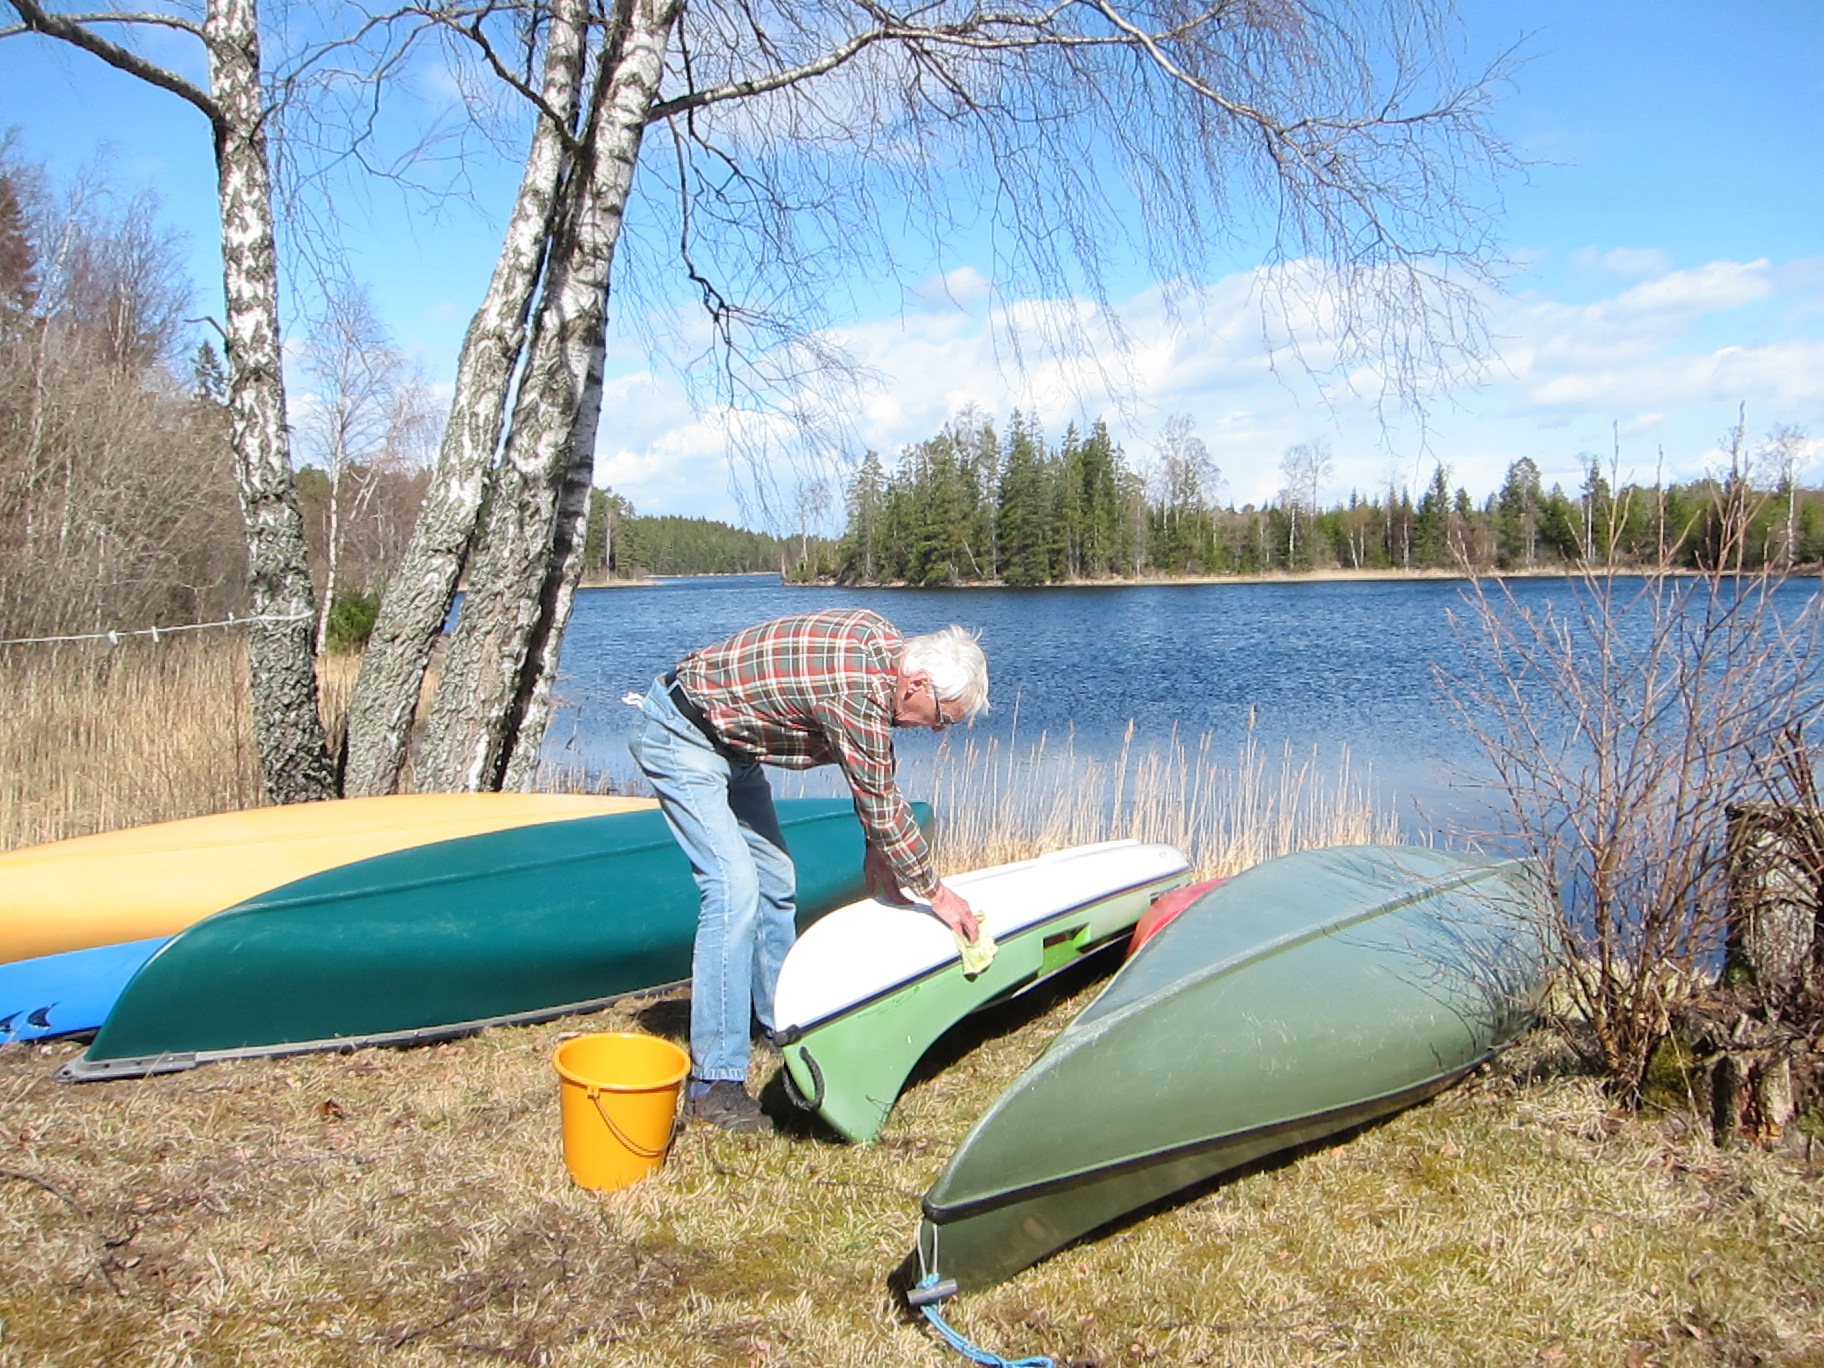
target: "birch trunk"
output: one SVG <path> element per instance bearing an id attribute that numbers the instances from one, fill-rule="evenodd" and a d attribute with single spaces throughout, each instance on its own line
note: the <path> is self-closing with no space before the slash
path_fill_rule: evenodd
<path id="1" fill-rule="evenodd" d="M 430 655 L 449 613 L 471 543 L 524 340 L 527 314 L 541 273 L 574 128 L 586 47 L 587 0 L 557 0 L 552 10 L 541 93 L 547 112 L 537 120 L 516 201 L 487 293 L 465 336 L 449 418 L 433 475 L 408 548 L 387 586 L 351 700 L 344 791 L 352 796 L 391 793 L 397 786 L 407 757 L 415 711 Z"/>
<path id="2" fill-rule="evenodd" d="M 342 428 L 344 422 L 340 419 L 330 459 L 328 503 L 326 509 L 326 569 L 325 584 L 317 618 L 315 637 L 315 652 L 320 657 L 326 653 L 328 626 L 338 588 L 340 531 L 339 501 L 345 446 Z"/>
<path id="3" fill-rule="evenodd" d="M 594 450 L 601 412 L 605 340 L 597 346 L 573 433 L 568 464 L 558 499 L 550 554 L 540 595 L 540 616 L 527 650 L 527 663 L 505 746 L 507 756 L 502 783 L 504 790 L 531 790 L 538 771 L 542 737 L 548 723 L 553 685 L 581 571 L 586 544 L 594 468 Z"/>
<path id="4" fill-rule="evenodd" d="M 503 459 L 494 473 L 470 570 L 467 595 L 429 720 L 418 772 L 426 789 L 477 790 L 499 788 L 510 767 L 520 775 L 533 760 L 512 761 L 519 747 L 537 748 L 541 737 L 527 727 L 533 700 L 547 690 L 580 557 L 558 547 L 560 498 L 571 475 L 579 422 L 603 344 L 610 270 L 648 115 L 655 99 L 680 0 L 636 0 L 626 8 L 621 38 L 604 58 L 600 85 L 576 159 L 566 223 L 556 238 Z M 569 581 L 554 590 L 548 582 L 554 573 Z"/>
<path id="5" fill-rule="evenodd" d="M 267 794 L 275 804 L 335 797 L 335 775 L 319 710 L 312 641 L 315 613 L 305 543 L 290 461 L 278 312 L 278 283 L 256 0 L 210 0 L 205 21 L 213 103 L 225 294 L 225 324 L 231 436 L 247 540 L 250 606 L 256 618 L 249 631 L 248 650 L 256 737 Z"/>

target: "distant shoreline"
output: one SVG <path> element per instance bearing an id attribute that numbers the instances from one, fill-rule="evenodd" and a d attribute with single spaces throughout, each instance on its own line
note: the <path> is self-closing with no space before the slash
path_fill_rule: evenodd
<path id="1" fill-rule="evenodd" d="M 1294 572 L 1280 571 L 1201 575 L 1061 580 L 1029 585 L 1011 585 L 999 580 L 969 581 L 952 584 L 916 585 L 905 582 L 858 583 L 847 587 L 878 589 L 1033 589 L 1155 587 L 1186 585 L 1241 585 L 1362 582 L 1466 582 L 1477 579 L 1495 580 L 1560 579 L 1577 577 L 1587 572 L 1574 567 L 1527 570 L 1397 569 L 1328 569 Z M 1612 573 L 1618 577 L 1641 577 L 1658 572 L 1648 568 L 1616 568 Z M 1673 569 L 1663 572 L 1674 578 L 1700 577 L 1704 571 Z M 1789 579 L 1818 578 L 1820 571 L 1816 568 L 1789 573 Z M 821 580 L 790 587 L 837 587 L 833 581 Z M 1611 573 L 1598 569 L 1586 573 L 1600 575 Z"/>
<path id="2" fill-rule="evenodd" d="M 777 576 L 783 588 L 851 588 L 876 590 L 1027 589 L 1103 588 L 1368 582 L 1465 582 L 1476 579 L 1511 580 L 1574 578 L 1586 573 L 1630 578 L 1662 573 L 1675 578 L 1696 578 L 1706 573 L 1700 570 L 1670 569 L 1660 572 L 1647 567 L 1584 570 L 1573 566 L 1524 570 L 1400 569 L 1391 568 L 1329 569 L 1218 574 L 1056 580 L 1032 585 L 1010 585 L 1001 580 L 976 580 L 949 584 L 919 585 L 902 581 L 838 583 L 827 579 L 792 582 L 776 571 L 711 572 L 585 581 L 578 588 L 595 589 L 651 587 L 666 580 Z M 1787 572 L 1788 579 L 1819 578 L 1824 571 L 1811 567 Z"/>

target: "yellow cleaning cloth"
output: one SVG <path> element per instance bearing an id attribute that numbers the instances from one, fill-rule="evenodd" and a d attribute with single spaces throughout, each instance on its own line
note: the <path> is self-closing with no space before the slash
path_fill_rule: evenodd
<path id="1" fill-rule="evenodd" d="M 983 921 L 978 918 L 977 939 L 972 943 L 964 940 L 960 933 L 955 933 L 961 956 L 961 962 L 966 977 L 973 978 L 985 971 L 993 961 L 997 950 L 995 940 Z"/>

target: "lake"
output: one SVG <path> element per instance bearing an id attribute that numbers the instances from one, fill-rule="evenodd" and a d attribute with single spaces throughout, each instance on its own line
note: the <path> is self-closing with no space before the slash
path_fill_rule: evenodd
<path id="1" fill-rule="evenodd" d="M 1112 756 L 1132 721 L 1138 745 L 1211 733 L 1215 757 L 1235 754 L 1252 727 L 1257 738 L 1275 749 L 1285 742 L 1334 764 L 1347 748 L 1354 769 L 1370 768 L 1376 788 L 1412 831 L 1471 812 L 1479 801 L 1460 773 L 1478 764 L 1479 752 L 1455 727 L 1435 681 L 1434 666 L 1451 667 L 1462 655 L 1447 614 L 1465 606 L 1461 582 L 1424 580 L 921 590 L 788 587 L 769 576 L 682 579 L 578 593 L 544 757 L 555 764 L 624 776 L 632 772 L 624 737 L 635 712 L 619 701 L 628 690 L 641 690 L 689 649 L 770 617 L 827 606 L 866 606 L 911 635 L 956 622 L 979 630 L 991 670 L 993 707 L 971 735 L 1013 746 L 1070 741 L 1079 755 Z M 908 774 L 939 741 L 927 733 L 906 733 L 899 748 Z M 1517 584 L 1518 595 L 1543 599 L 1557 580 Z"/>

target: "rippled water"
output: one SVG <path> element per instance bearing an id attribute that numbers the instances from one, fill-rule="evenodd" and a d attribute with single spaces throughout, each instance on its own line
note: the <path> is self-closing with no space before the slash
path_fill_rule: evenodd
<path id="1" fill-rule="evenodd" d="M 880 612 L 909 634 L 956 622 L 978 629 L 991 666 L 994 707 L 972 735 L 1017 746 L 1070 739 L 1079 755 L 1112 755 L 1132 720 L 1138 744 L 1211 733 L 1217 757 L 1238 750 L 1249 730 L 1274 749 L 1286 742 L 1335 762 L 1346 746 L 1356 769 L 1371 767 L 1377 786 L 1413 826 L 1471 803 L 1452 770 L 1475 767 L 1478 753 L 1454 728 L 1435 681 L 1434 666 L 1452 667 L 1462 656 L 1446 615 L 1463 604 L 1462 585 L 1449 581 L 1330 582 L 914 591 L 784 587 L 772 576 L 663 581 L 652 586 L 581 592 L 566 644 L 557 711 L 546 741 L 546 759 L 594 771 L 628 772 L 623 736 L 634 713 L 619 702 L 691 648 L 772 616 L 824 606 L 863 606 Z M 936 742 L 919 733 L 901 742 L 907 761 Z M 1550 582 L 1527 584 L 1521 592 L 1544 595 Z"/>

